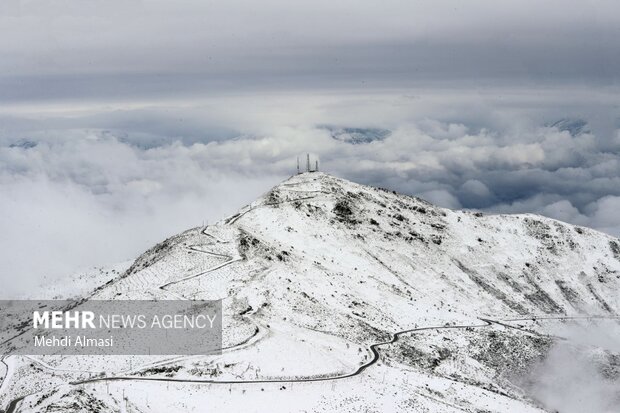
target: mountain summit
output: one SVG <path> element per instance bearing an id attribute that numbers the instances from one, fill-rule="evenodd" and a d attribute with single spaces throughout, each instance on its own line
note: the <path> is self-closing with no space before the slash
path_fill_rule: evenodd
<path id="1" fill-rule="evenodd" d="M 187 253 L 186 245 L 214 245 L 214 249 L 230 258 L 229 270 L 248 277 L 237 287 L 257 291 L 246 296 L 235 290 L 235 299 L 246 299 L 256 306 L 272 301 L 274 294 L 285 307 L 297 304 L 307 309 L 317 305 L 325 310 L 348 307 L 351 299 L 357 298 L 359 304 L 385 293 L 386 302 L 377 309 L 366 308 L 364 321 L 388 318 L 397 325 L 409 321 L 412 313 L 440 319 L 487 316 L 522 316 L 552 314 L 617 314 L 620 307 L 620 241 L 613 237 L 585 228 L 534 215 L 484 215 L 480 213 L 439 208 L 421 199 L 378 188 L 363 186 L 322 173 L 305 173 L 292 177 L 237 213 L 215 225 L 187 231 L 160 244 L 140 257 L 112 290 L 133 299 L 133 289 L 124 287 L 135 278 L 145 278 L 148 270 L 155 282 L 171 281 L 169 290 L 181 294 L 200 290 L 177 280 L 183 275 L 182 268 L 205 264 L 203 255 Z M 226 293 L 212 298 L 229 298 L 231 285 L 227 285 Z M 262 271 L 259 277 L 248 276 Z M 265 283 L 260 289 L 256 282 Z"/>
<path id="2" fill-rule="evenodd" d="M 22 372 L 22 385 L 33 392 L 20 402 L 38 412 L 56 403 L 99 403 L 114 410 L 119 402 L 106 393 L 106 385 L 123 385 L 137 411 L 170 411 L 179 397 L 199 411 L 202 402 L 223 410 L 332 411 L 548 411 L 531 387 L 530 371 L 547 358 L 557 340 L 557 323 L 582 323 L 590 320 L 616 320 L 620 310 L 620 240 L 593 230 L 534 215 L 492 215 L 439 208 L 423 200 L 382 189 L 360 185 L 319 172 L 294 175 L 242 210 L 214 225 L 189 230 L 160 243 L 140 256 L 123 275 L 98 288 L 88 299 L 222 299 L 224 308 L 224 353 L 220 356 L 150 358 L 135 362 L 117 359 L 61 358 L 37 361 L 39 369 L 29 370 L 16 361 L 13 368 Z M 50 365 L 65 371 L 74 371 L 72 382 L 86 381 L 91 387 L 85 396 L 68 384 L 39 392 Z M 601 369 L 620 369 L 618 356 L 589 347 Z M 79 370 L 104 370 L 105 380 L 89 382 Z M 174 397 L 157 396 L 171 380 L 175 382 Z M 150 402 L 141 401 L 143 393 L 150 394 Z"/>

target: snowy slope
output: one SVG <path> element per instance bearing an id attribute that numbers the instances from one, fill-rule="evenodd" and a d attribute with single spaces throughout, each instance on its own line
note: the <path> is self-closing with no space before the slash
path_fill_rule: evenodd
<path id="1" fill-rule="evenodd" d="M 91 299 L 224 299 L 224 353 L 220 356 L 166 357 L 42 357 L 34 359 L 11 357 L 4 361 L 11 372 L 2 385 L 0 403 L 15 410 L 48 411 L 71 402 L 85 409 L 95 406 L 102 411 L 200 411 L 205 402 L 219 411 L 464 411 L 546 411 L 525 385 L 528 372 L 547 355 L 556 340 L 552 322 L 540 323 L 531 319 L 568 320 L 617 319 L 620 309 L 620 240 L 592 230 L 533 215 L 489 215 L 438 208 L 420 199 L 356 184 L 321 173 L 295 175 L 232 216 L 210 227 L 192 229 L 162 242 L 139 257 L 123 275 L 97 289 Z M 102 374 L 106 380 L 88 381 L 94 374 Z"/>

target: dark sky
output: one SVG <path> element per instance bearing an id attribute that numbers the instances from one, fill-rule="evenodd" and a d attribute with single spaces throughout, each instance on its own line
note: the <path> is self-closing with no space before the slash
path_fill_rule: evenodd
<path id="1" fill-rule="evenodd" d="M 486 85 L 572 85 L 576 83 L 617 87 L 617 75 L 620 71 L 620 7 L 616 1 L 590 1 L 568 4 L 564 1 L 393 1 L 332 1 L 292 2 L 270 0 L 258 2 L 239 1 L 213 2 L 208 1 L 62 0 L 51 2 L 5 0 L 0 6 L 1 99 L 6 102 L 76 99 L 141 101 L 155 97 L 175 98 L 213 92 L 347 87 L 405 87 L 444 84 L 480 87 Z"/>

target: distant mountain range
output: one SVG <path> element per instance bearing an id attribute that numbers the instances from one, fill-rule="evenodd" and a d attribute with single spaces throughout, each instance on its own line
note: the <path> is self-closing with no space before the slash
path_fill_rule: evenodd
<path id="1" fill-rule="evenodd" d="M 579 119 L 562 119 L 552 123 L 548 124 L 547 126 L 556 128 L 561 131 L 567 131 L 573 136 L 577 136 L 586 133 L 590 133 L 590 129 L 588 124 L 586 121 Z"/>
<path id="2" fill-rule="evenodd" d="M 343 142 L 353 144 L 366 144 L 375 141 L 381 141 L 390 135 L 391 131 L 385 129 L 375 128 L 361 128 L 345 127 L 321 126 L 321 128 L 329 131 L 333 139 Z"/>

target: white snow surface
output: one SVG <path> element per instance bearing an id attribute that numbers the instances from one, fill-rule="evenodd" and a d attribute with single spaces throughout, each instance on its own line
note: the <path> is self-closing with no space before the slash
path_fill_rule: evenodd
<path id="1" fill-rule="evenodd" d="M 165 241 L 143 254 L 121 275 L 91 292 L 88 299 L 223 299 L 224 311 L 224 352 L 215 356 L 4 357 L 1 364 L 0 407 L 14 411 L 129 411 L 133 412 L 206 411 L 299 411 L 533 412 L 552 411 L 531 395 L 523 383 L 528 372 L 546 353 L 555 339 L 553 321 L 605 319 L 617 324 L 620 305 L 620 240 L 602 233 L 534 215 L 489 215 L 438 208 L 420 199 L 353 183 L 317 172 L 295 175 L 237 213 L 213 226 L 191 229 Z M 374 346 L 380 357 L 373 363 L 373 345 L 390 341 L 395 333 L 417 329 L 400 335 L 396 342 Z M 87 382 L 97 374 L 107 379 Z"/>

